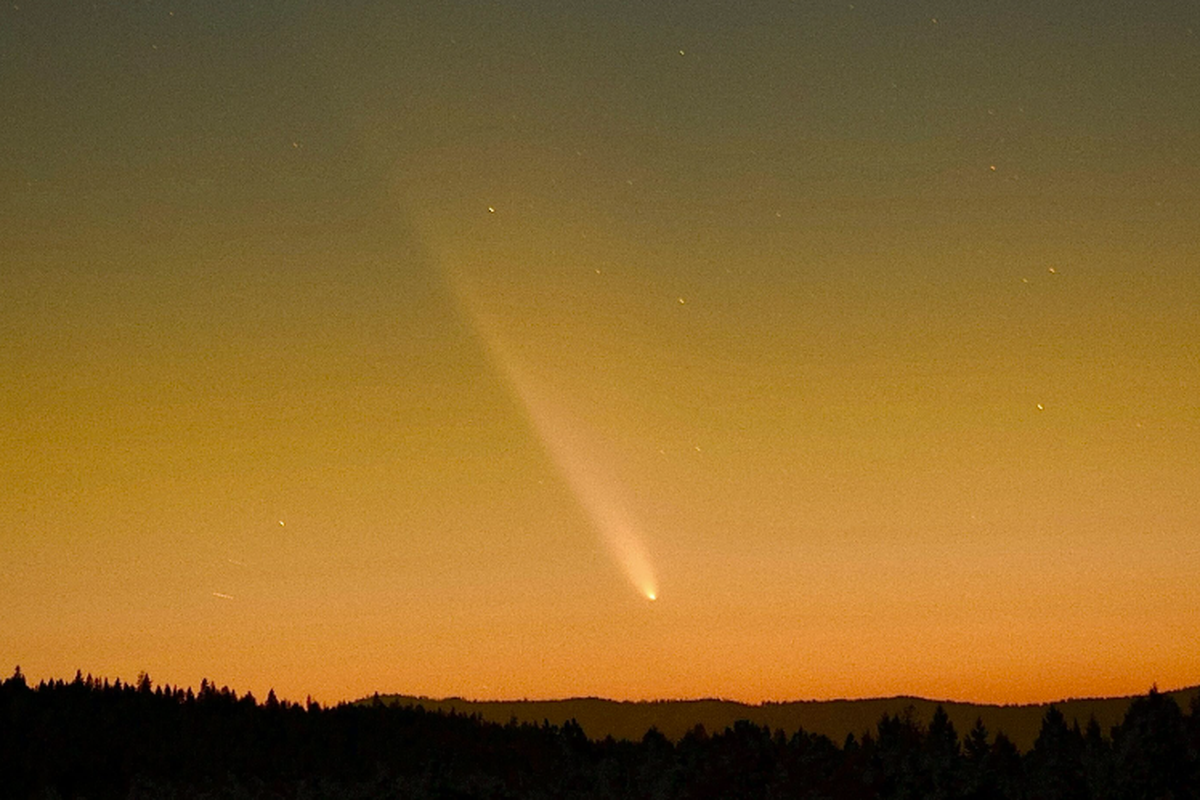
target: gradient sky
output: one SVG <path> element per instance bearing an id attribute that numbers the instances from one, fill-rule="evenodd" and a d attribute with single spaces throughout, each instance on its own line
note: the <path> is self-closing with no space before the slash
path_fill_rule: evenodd
<path id="1" fill-rule="evenodd" d="M 337 701 L 377 691 L 478 698 L 601 696 L 623 699 L 719 696 L 748 701 L 891 695 L 1016 702 L 1200 684 L 1200 202 L 1200 7 L 1194 2 L 453 2 L 17 2 L 0 7 L 0 654 L 35 679 L 86 673 L 196 685 L 203 676 L 254 693 Z"/>

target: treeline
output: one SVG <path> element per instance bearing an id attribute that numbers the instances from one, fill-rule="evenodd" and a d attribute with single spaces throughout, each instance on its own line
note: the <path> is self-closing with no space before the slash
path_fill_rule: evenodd
<path id="1" fill-rule="evenodd" d="M 0 685 L 0 795 L 16 798 L 693 798 L 957 798 L 976 800 L 1200 798 L 1200 697 L 1184 712 L 1172 698 L 1154 691 L 1133 701 L 1124 720 L 1106 733 L 1093 721 L 1082 729 L 1051 706 L 1031 751 L 1022 754 L 1002 732 L 990 733 L 981 722 L 961 736 L 940 706 L 927 725 L 910 714 L 883 716 L 874 730 L 838 743 L 816 733 L 774 731 L 743 721 L 712 735 L 699 726 L 674 743 L 652 728 L 640 741 L 588 739 L 578 724 L 489 723 L 479 718 L 376 703 L 328 707 L 279 701 L 271 692 L 264 701 L 203 681 L 198 691 L 154 684 L 143 674 L 133 684 L 84 677 L 29 686 L 19 670 Z"/>

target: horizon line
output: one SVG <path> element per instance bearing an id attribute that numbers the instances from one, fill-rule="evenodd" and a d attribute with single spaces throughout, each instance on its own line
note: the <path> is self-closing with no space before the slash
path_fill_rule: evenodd
<path id="1" fill-rule="evenodd" d="M 929 697 L 915 694 L 876 695 L 856 697 L 842 697 L 750 701 L 717 696 L 620 699 L 595 695 L 577 695 L 537 698 L 475 698 L 459 695 L 435 696 L 431 695 L 376 691 L 355 697 L 347 695 L 342 699 L 321 703 L 312 692 L 307 692 L 305 702 L 315 701 L 326 707 L 367 702 L 376 698 L 400 698 L 418 701 L 439 702 L 460 702 L 476 704 L 557 703 L 588 701 L 630 705 L 715 702 L 754 708 L 787 705 L 909 700 L 952 706 L 972 706 L 1002 708 L 1035 707 L 1077 702 L 1132 699 L 1154 693 L 1169 695 L 1200 689 L 1200 678 L 1197 682 L 1162 690 L 1153 680 L 1147 689 L 1120 694 L 1065 696 L 1044 700 L 1005 702 Z M 196 685 L 155 681 L 147 671 L 142 671 L 132 680 L 95 674 L 77 667 L 76 674 L 91 678 L 95 681 L 116 680 L 131 686 L 145 674 L 156 687 L 170 686 L 176 689 L 189 689 L 198 692 L 201 684 L 207 682 L 215 688 L 229 688 L 242 697 L 255 692 L 251 689 L 239 692 L 204 675 Z M 35 682 L 17 664 L 9 678 L 19 671 L 29 683 L 71 682 L 76 678 L 42 677 Z M 286 699 L 270 685 L 264 694 L 274 692 L 280 701 Z M 0 678 L 1 684 L 8 678 Z"/>
<path id="2" fill-rule="evenodd" d="M 1133 699 L 1151 694 L 1170 695 L 1200 689 L 1199 683 L 1161 690 L 1155 682 L 1145 691 L 1126 694 L 1069 696 L 1049 700 L 1022 702 L 998 702 L 946 699 L 905 694 L 816 699 L 768 700 L 755 702 L 710 696 L 693 698 L 667 698 L 623 700 L 593 695 L 584 695 L 548 698 L 494 699 L 478 699 L 455 695 L 440 697 L 395 692 L 391 693 L 376 692 L 348 702 L 354 703 L 389 698 L 401 698 L 419 701 L 442 702 L 454 701 L 477 704 L 558 703 L 585 701 L 596 701 L 616 704 L 639 705 L 716 702 L 756 708 L 771 706 L 802 704 L 847 703 L 882 701 L 910 700 L 947 705 L 1010 708 L 1045 706 L 1077 702 Z"/>

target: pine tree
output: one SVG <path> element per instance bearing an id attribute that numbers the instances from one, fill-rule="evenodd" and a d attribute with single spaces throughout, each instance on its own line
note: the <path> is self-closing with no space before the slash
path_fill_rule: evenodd
<path id="1" fill-rule="evenodd" d="M 1174 699 L 1153 689 L 1146 697 L 1137 699 L 1131 704 L 1124 720 L 1113 731 L 1113 752 L 1116 777 L 1115 787 L 1119 796 L 1133 798 L 1190 797 L 1189 758 L 1186 725 L 1182 712 Z"/>

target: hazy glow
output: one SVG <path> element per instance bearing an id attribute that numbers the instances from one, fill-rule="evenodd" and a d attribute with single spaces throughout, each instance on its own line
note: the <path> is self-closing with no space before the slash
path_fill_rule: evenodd
<path id="1" fill-rule="evenodd" d="M 637 523 L 623 498 L 623 492 L 617 483 L 604 469 L 595 456 L 602 446 L 597 437 L 589 436 L 585 425 L 567 414 L 560 403 L 554 403 L 545 387 L 536 380 L 511 352 L 495 325 L 489 325 L 480 309 L 482 305 L 464 286 L 464 280 L 453 281 L 460 305 L 486 347 L 492 361 L 503 374 L 515 397 L 519 400 L 542 444 L 558 468 L 612 557 L 635 588 L 653 601 L 657 596 L 657 581 Z"/>
<path id="2" fill-rule="evenodd" d="M 1134 19 L 1126 3 L 1056 4 L 939 4 L 937 19 L 909 3 L 631 4 L 367 3 L 323 3 L 111 4 L 21 3 L 0 8 L 5 93 L 0 202 L 0 651 L 34 680 L 86 673 L 194 685 L 203 677 L 256 693 L 335 702 L 387 690 L 432 696 L 794 699 L 910 695 L 1013 703 L 1191 685 L 1197 681 L 1200 550 L 1200 237 L 1200 97 L 1195 4 L 1168 3 Z"/>

